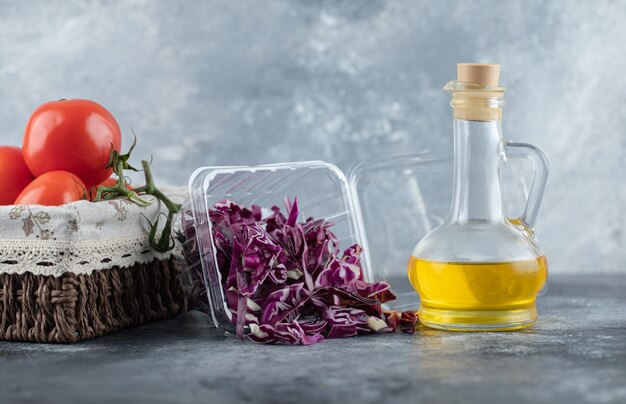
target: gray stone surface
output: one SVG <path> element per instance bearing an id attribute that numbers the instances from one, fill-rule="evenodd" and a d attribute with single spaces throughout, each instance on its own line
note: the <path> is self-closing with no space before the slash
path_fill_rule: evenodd
<path id="1" fill-rule="evenodd" d="M 176 319 L 152 324 L 74 345 L 48 345 L 0 342 L 0 402 L 67 403 L 108 402 L 157 403 L 187 402 L 210 403 L 329 403 L 436 402 L 503 402 L 570 403 L 585 402 L 622 403 L 626 401 L 626 282 L 625 275 L 559 275 L 551 277 L 549 293 L 539 299 L 540 317 L 535 328 L 519 332 L 495 333 L 453 333 L 422 329 L 413 334 L 380 335 L 328 341 L 311 347 L 263 346 L 245 343 L 219 333 L 207 324 L 207 316 L 191 312 Z"/>

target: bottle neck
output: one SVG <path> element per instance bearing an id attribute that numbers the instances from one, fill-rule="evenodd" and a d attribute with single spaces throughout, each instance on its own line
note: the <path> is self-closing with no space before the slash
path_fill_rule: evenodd
<path id="1" fill-rule="evenodd" d="M 480 121 L 454 119 L 454 185 L 452 211 L 448 222 L 456 224 L 490 222 L 504 222 L 503 205 L 501 187 L 500 167 L 504 154 L 500 120 Z"/>

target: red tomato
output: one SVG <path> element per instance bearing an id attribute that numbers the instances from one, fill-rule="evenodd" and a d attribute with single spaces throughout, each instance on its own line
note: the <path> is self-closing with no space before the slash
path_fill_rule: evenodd
<path id="1" fill-rule="evenodd" d="M 114 186 L 117 182 L 117 178 L 109 178 L 102 182 L 102 183 L 98 184 L 98 186 Z M 94 201 L 97 195 L 97 186 L 95 186 L 91 188 L 90 193 L 90 201 Z M 133 187 L 127 184 L 126 188 L 132 191 Z"/>
<path id="2" fill-rule="evenodd" d="M 21 149 L 13 146 L 0 146 L 0 205 L 11 205 L 22 191 L 34 178 L 24 161 Z"/>
<path id="3" fill-rule="evenodd" d="M 61 170 L 70 172 L 80 177 L 89 188 L 100 183 L 112 175 L 112 170 L 105 168 L 109 160 L 111 149 L 121 150 L 121 135 L 119 126 L 115 119 L 104 107 L 90 100 L 71 99 L 45 103 L 35 110 L 28 121 L 23 141 L 23 151 L 25 162 L 35 176 L 39 176 L 47 172 Z"/>
<path id="4" fill-rule="evenodd" d="M 15 201 L 15 204 L 28 205 L 34 205 L 57 206 L 83 199 L 86 195 L 86 187 L 79 177 L 71 173 L 64 171 L 50 171 L 38 177 L 29 184 L 20 194 Z"/>

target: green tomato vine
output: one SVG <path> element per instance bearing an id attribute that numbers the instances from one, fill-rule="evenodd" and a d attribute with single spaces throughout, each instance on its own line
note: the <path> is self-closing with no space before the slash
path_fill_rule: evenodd
<path id="1" fill-rule="evenodd" d="M 145 207 L 151 205 L 152 201 L 142 198 L 142 195 L 151 195 L 163 203 L 168 210 L 168 213 L 161 212 L 153 222 L 146 217 L 150 225 L 149 240 L 150 246 L 155 250 L 159 252 L 166 252 L 174 248 L 175 242 L 172 233 L 172 224 L 175 214 L 179 212 L 181 208 L 180 204 L 175 203 L 156 187 L 149 162 L 145 160 L 141 160 L 142 170 L 139 170 L 130 165 L 129 160 L 132 152 L 136 145 L 136 135 L 128 153 L 122 154 L 112 148 L 109 161 L 106 168 L 112 168 L 114 173 L 117 177 L 117 181 L 115 185 L 111 186 L 98 186 L 96 190 L 96 195 L 93 202 L 123 198 L 125 198 L 141 206 Z M 143 171 L 145 179 L 145 185 L 131 189 L 128 188 L 128 183 L 124 174 L 124 170 L 139 171 Z M 161 231 L 159 233 L 160 221 L 165 216 L 165 222 Z"/>

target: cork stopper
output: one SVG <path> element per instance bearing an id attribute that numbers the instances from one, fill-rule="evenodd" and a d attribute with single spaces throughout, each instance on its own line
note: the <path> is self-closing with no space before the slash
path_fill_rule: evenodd
<path id="1" fill-rule="evenodd" d="M 462 82 L 471 83 L 492 87 L 498 87 L 499 81 L 500 64 L 488 64 L 466 63 L 459 63 L 457 66 L 458 81 Z"/>
<path id="2" fill-rule="evenodd" d="M 476 121 L 487 121 L 500 120 L 502 116 L 502 107 L 504 103 L 503 96 L 504 88 L 499 87 L 499 77 L 500 65 L 494 64 L 459 63 L 457 66 L 458 80 L 452 81 L 447 84 L 444 89 L 452 93 L 452 97 L 451 104 L 454 110 L 453 115 L 457 119 Z"/>

